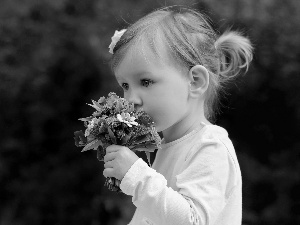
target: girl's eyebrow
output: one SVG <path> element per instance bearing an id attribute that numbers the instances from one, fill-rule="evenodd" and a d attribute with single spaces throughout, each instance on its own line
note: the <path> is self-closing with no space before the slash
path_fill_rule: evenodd
<path id="1" fill-rule="evenodd" d="M 149 75 L 153 76 L 153 73 L 152 73 L 148 71 L 141 71 L 137 72 L 131 75 L 134 77 L 140 77 L 144 75 Z M 117 80 L 122 80 L 125 79 L 121 76 L 116 76 L 118 75 L 115 76 Z"/>
<path id="2" fill-rule="evenodd" d="M 150 72 L 146 71 L 142 71 L 137 73 L 134 75 L 140 77 L 143 75 L 154 75 Z"/>

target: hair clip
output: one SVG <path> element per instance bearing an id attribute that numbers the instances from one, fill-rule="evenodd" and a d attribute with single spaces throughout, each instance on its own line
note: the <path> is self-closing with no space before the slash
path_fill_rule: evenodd
<path id="1" fill-rule="evenodd" d="M 111 54 L 115 54 L 114 53 L 113 51 L 117 43 L 120 39 L 122 35 L 126 32 L 126 29 L 123 29 L 119 31 L 117 29 L 115 32 L 111 39 L 112 39 L 111 44 L 109 46 L 109 51 Z"/>

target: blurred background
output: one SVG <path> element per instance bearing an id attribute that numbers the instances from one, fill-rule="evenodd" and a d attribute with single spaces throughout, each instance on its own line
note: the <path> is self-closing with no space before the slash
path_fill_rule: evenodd
<path id="1" fill-rule="evenodd" d="M 223 100 L 222 112 L 217 118 L 216 124 L 223 126 L 227 129 L 235 146 L 243 176 L 243 225 L 253 225 L 300 224 L 300 92 L 300 0 L 294 0 L 223 0 L 181 1 L 155 0 L 151 1 L 141 0 L 1 0 L 0 13 L 0 225 L 52 225 L 73 224 L 108 225 L 128 224 L 135 210 L 130 197 L 109 191 L 104 187 L 103 164 L 97 161 L 95 151 L 82 152 L 74 146 L 73 131 L 83 129 L 83 123 L 77 119 L 88 116 L 93 112 L 92 108 L 86 105 L 92 99 L 96 100 L 112 91 L 122 94 L 109 68 L 108 62 L 110 57 L 108 46 L 115 30 L 124 28 L 157 7 L 177 4 L 190 6 L 203 11 L 212 18 L 214 27 L 221 32 L 230 27 L 244 32 L 254 44 L 255 48 L 254 60 L 247 74 L 228 87 L 228 95 Z"/>

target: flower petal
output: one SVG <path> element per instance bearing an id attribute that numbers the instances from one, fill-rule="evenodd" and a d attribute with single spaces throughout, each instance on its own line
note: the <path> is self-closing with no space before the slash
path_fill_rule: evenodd
<path id="1" fill-rule="evenodd" d="M 117 118 L 120 122 L 124 122 L 123 118 L 122 117 L 120 114 L 117 114 Z"/>
<path id="2" fill-rule="evenodd" d="M 135 122 L 131 122 L 132 125 L 137 125 L 135 126 L 140 125 L 138 123 L 134 121 Z"/>
<path id="3" fill-rule="evenodd" d="M 121 31 L 116 30 L 112 38 L 111 37 L 112 41 L 111 44 L 109 46 L 109 53 L 113 54 L 114 53 L 113 51 L 115 47 L 115 46 L 120 39 L 122 35 L 126 32 L 126 29 L 122 29 Z"/>

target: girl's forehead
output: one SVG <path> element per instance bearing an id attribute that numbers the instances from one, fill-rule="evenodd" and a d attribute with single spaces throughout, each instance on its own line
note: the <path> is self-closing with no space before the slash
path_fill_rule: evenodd
<path id="1" fill-rule="evenodd" d="M 150 43 L 142 39 L 133 44 L 126 52 L 123 58 L 115 69 L 115 73 L 117 77 L 125 73 L 133 73 L 137 71 L 144 71 L 156 69 L 162 69 L 169 66 L 175 67 L 176 63 L 172 58 L 169 51 L 167 46 L 166 48 L 166 43 L 163 42 L 163 40 L 158 40 L 154 43 Z"/>
<path id="2" fill-rule="evenodd" d="M 153 66 L 160 67 L 164 66 L 166 60 L 165 59 L 166 57 L 159 54 L 159 55 L 154 52 L 149 46 L 145 45 L 135 45 L 128 49 L 123 58 L 116 68 L 115 69 L 115 73 L 118 74 L 121 72 L 136 70 L 140 70 L 142 69 L 144 70 L 151 69 Z"/>
<path id="3" fill-rule="evenodd" d="M 157 60 L 150 55 L 144 54 L 140 52 L 128 52 L 127 54 L 115 69 L 115 75 L 117 79 L 121 79 L 130 76 L 138 74 L 152 73 L 154 69 L 159 69 L 161 66 L 159 60 Z"/>

